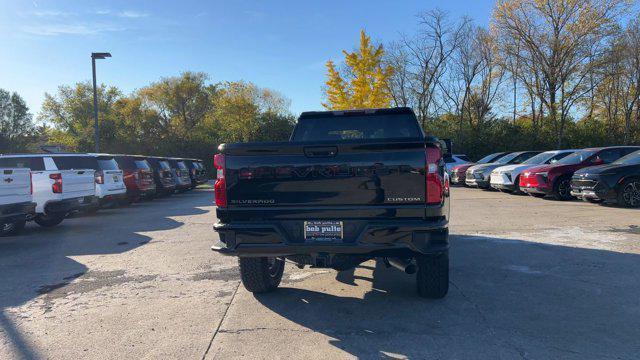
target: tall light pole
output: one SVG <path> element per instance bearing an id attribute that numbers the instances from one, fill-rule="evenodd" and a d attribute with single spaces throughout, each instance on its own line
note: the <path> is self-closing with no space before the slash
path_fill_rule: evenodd
<path id="1" fill-rule="evenodd" d="M 101 53 L 91 53 L 92 62 L 93 84 L 93 91 L 94 113 L 94 126 L 95 148 L 95 152 L 98 153 L 100 152 L 99 147 L 99 134 L 98 111 L 97 91 L 96 82 L 96 66 L 95 59 L 104 59 L 111 56 L 111 54 L 107 52 Z"/>

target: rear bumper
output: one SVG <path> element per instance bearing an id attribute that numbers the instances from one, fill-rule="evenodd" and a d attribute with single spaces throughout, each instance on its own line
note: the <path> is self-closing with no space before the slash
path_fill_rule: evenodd
<path id="1" fill-rule="evenodd" d="M 32 202 L 25 202 L 21 203 L 3 205 L 0 205 L 0 219 L 5 220 L 11 219 L 20 220 L 26 219 L 34 214 L 35 214 L 35 210 L 36 204 Z"/>
<path id="2" fill-rule="evenodd" d="M 127 192 L 122 192 L 124 193 L 106 195 L 103 197 L 98 199 L 99 204 L 102 208 L 102 206 L 106 206 L 116 204 L 126 199 L 127 199 Z"/>
<path id="3" fill-rule="evenodd" d="M 96 191 L 96 196 L 101 202 L 103 199 L 107 199 L 116 196 L 121 196 L 126 195 L 127 190 L 126 186 L 121 188 L 115 189 L 101 189 L 97 188 Z"/>
<path id="4" fill-rule="evenodd" d="M 127 191 L 126 196 L 130 198 L 145 198 L 153 196 L 156 192 L 156 188 L 155 183 L 151 185 L 144 187 L 137 186 L 134 188 L 127 188 Z"/>
<path id="5" fill-rule="evenodd" d="M 56 201 L 51 201 L 46 204 L 44 208 L 45 213 L 66 213 L 72 211 L 80 210 L 99 206 L 98 199 L 94 196 L 87 196 L 81 197 L 72 198 Z"/>
<path id="6" fill-rule="evenodd" d="M 377 256 L 400 251 L 409 251 L 427 254 L 445 251 L 449 247 L 448 236 L 448 222 L 444 217 L 428 221 L 420 220 L 388 221 L 365 222 L 345 220 L 345 238 L 340 242 L 304 241 L 302 233 L 302 221 L 278 222 L 258 222 L 225 224 L 219 223 L 214 226 L 214 230 L 220 235 L 220 241 L 211 249 L 224 255 L 247 257 L 306 255 L 322 253 L 331 254 L 345 254 Z"/>
<path id="7" fill-rule="evenodd" d="M 176 183 L 176 189 L 178 190 L 182 190 L 191 189 L 192 187 L 192 182 L 190 178 L 180 178 Z"/>

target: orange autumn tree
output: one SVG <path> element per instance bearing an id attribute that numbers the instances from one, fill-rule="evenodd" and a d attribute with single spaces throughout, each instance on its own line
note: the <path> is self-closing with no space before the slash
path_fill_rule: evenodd
<path id="1" fill-rule="evenodd" d="M 383 46 L 372 44 L 370 37 L 362 30 L 360 34 L 360 47 L 352 52 L 343 51 L 346 65 L 342 71 L 337 69 L 333 61 L 329 60 L 326 64 L 328 72 L 324 90 L 326 102 L 322 104 L 326 109 L 333 110 L 371 108 L 382 108 L 389 107 L 391 103 L 391 97 L 388 85 L 388 81 L 393 72 L 393 68 L 389 65 L 385 65 L 383 61 L 384 51 Z"/>

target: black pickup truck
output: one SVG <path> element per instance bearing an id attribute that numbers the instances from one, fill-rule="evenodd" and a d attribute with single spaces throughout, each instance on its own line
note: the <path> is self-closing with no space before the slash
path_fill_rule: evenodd
<path id="1" fill-rule="evenodd" d="M 417 272 L 417 290 L 422 297 L 443 298 L 448 290 L 449 263 L 448 254 L 449 182 L 443 158 L 450 151 L 443 141 L 424 135 L 412 110 L 408 108 L 342 111 L 303 112 L 288 142 L 221 144 L 214 161 L 217 172 L 215 191 L 218 223 L 214 227 L 221 239 L 212 249 L 222 254 L 238 256 L 242 282 L 249 291 L 258 293 L 276 290 L 283 274 L 285 258 L 301 267 L 306 265 L 346 270 L 374 258 L 410 274 Z"/>

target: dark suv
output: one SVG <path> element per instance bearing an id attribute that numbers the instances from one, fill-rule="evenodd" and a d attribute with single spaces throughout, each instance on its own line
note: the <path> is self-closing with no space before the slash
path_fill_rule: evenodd
<path id="1" fill-rule="evenodd" d="M 176 183 L 173 177 L 170 166 L 166 158 L 158 157 L 147 157 L 146 159 L 150 166 L 153 172 L 153 178 L 156 185 L 156 190 L 158 195 L 169 195 L 173 194 L 176 188 Z"/>
<path id="2" fill-rule="evenodd" d="M 189 175 L 191 178 L 191 187 L 194 188 L 200 184 L 206 183 L 206 175 L 204 169 L 202 166 L 202 161 L 197 159 L 183 159 L 183 163 L 186 165 L 189 170 Z"/>
<path id="3" fill-rule="evenodd" d="M 571 183 L 571 195 L 575 196 L 584 200 L 592 202 L 612 201 L 621 206 L 638 208 L 636 207 L 640 207 L 640 150 L 623 157 L 610 164 L 590 167 L 579 170 L 574 173 Z"/>
<path id="4" fill-rule="evenodd" d="M 192 188 L 192 183 L 188 168 L 185 163 L 182 159 L 174 158 L 168 158 L 167 160 L 171 169 L 172 174 L 174 178 L 176 185 L 176 191 L 184 191 L 188 190 Z"/>

